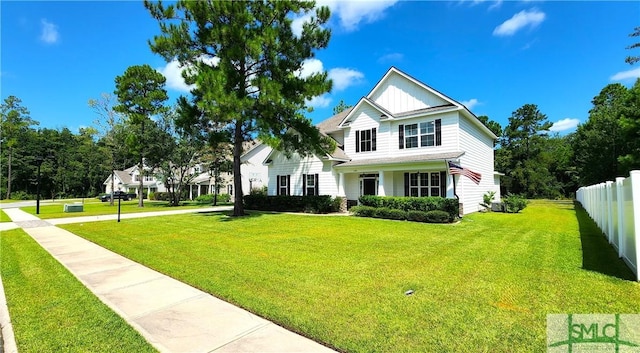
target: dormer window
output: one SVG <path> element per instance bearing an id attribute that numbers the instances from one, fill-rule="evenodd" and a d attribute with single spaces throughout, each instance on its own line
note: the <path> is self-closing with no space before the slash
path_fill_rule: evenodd
<path id="1" fill-rule="evenodd" d="M 376 147 L 377 139 L 376 132 L 377 134 L 376 128 L 365 130 L 356 130 L 355 134 L 356 136 L 356 152 L 363 152 L 376 151 Z"/>

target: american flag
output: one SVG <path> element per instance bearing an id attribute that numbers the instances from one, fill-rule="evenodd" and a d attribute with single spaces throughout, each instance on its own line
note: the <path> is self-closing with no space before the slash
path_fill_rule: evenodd
<path id="1" fill-rule="evenodd" d="M 467 177 L 477 184 L 479 184 L 481 180 L 481 174 L 462 167 L 453 163 L 449 161 L 448 163 L 449 167 L 449 174 L 454 175 L 459 174 L 457 175 L 462 175 Z"/>

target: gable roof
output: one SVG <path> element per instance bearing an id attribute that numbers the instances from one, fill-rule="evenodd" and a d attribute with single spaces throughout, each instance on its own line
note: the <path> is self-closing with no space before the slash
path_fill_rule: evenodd
<path id="1" fill-rule="evenodd" d="M 351 107 L 346 109 L 339 113 L 329 118 L 324 120 L 316 125 L 320 132 L 324 134 L 328 134 L 332 132 L 336 132 L 340 130 L 339 125 L 343 120 L 355 107 Z"/>
<path id="2" fill-rule="evenodd" d="M 395 67 L 391 66 L 384 76 L 380 79 L 369 93 L 359 101 L 356 107 L 364 100 L 372 106 L 382 112 L 387 111 L 377 104 L 371 99 L 384 85 L 392 75 L 398 75 L 443 100 L 448 103 L 442 105 L 434 106 L 407 112 L 403 112 L 392 115 L 385 113 L 388 117 L 393 119 L 406 118 L 423 114 L 427 114 L 450 110 L 453 111 L 458 110 L 474 124 L 478 127 L 486 134 L 496 141 L 498 137 L 480 121 L 475 114 L 470 111 L 467 107 L 450 97 L 418 80 Z M 345 121 L 351 117 L 345 117 Z"/>

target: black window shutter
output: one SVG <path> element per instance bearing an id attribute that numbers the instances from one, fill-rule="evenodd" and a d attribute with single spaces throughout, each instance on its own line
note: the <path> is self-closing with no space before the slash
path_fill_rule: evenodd
<path id="1" fill-rule="evenodd" d="M 360 150 L 360 131 L 358 130 L 356 130 L 356 143 L 355 141 L 356 147 L 356 152 L 359 152 Z"/>
<path id="2" fill-rule="evenodd" d="M 290 195 L 291 183 L 291 176 L 289 175 L 287 175 L 287 190 L 286 195 Z"/>
<path id="3" fill-rule="evenodd" d="M 372 133 L 371 131 L 372 137 L 372 151 L 376 151 L 376 128 L 372 128 Z"/>
<path id="4" fill-rule="evenodd" d="M 315 186 L 314 195 L 319 195 L 319 174 L 315 174 Z"/>
<path id="5" fill-rule="evenodd" d="M 435 140 L 435 144 L 436 146 L 440 146 L 442 144 L 441 129 L 441 119 L 436 119 L 435 122 L 435 133 L 436 135 Z"/>
<path id="6" fill-rule="evenodd" d="M 276 195 L 281 195 L 280 184 L 280 175 L 278 175 L 276 176 L 277 184 L 277 191 Z"/>
<path id="7" fill-rule="evenodd" d="M 440 174 L 440 196 L 442 197 L 446 197 L 446 173 L 445 171 L 441 171 Z"/>
<path id="8" fill-rule="evenodd" d="M 404 126 L 405 125 L 401 124 L 399 126 L 399 149 L 404 149 Z"/>
<path id="9" fill-rule="evenodd" d="M 307 190 L 306 179 L 307 175 L 306 174 L 302 174 L 303 184 L 303 196 L 306 196 L 307 194 L 306 188 Z"/>
<path id="10" fill-rule="evenodd" d="M 409 196 L 409 173 L 404 173 L 404 188 L 405 196 Z"/>

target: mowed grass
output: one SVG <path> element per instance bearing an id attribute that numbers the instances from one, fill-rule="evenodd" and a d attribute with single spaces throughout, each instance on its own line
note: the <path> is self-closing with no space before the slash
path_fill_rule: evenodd
<path id="1" fill-rule="evenodd" d="M 84 203 L 83 212 L 64 212 L 64 203 L 49 205 L 40 204 L 40 214 L 37 216 L 42 219 L 48 219 L 74 217 L 105 215 L 111 214 L 115 215 L 118 211 L 118 203 L 116 199 L 112 207 L 109 202 L 101 202 L 98 200 L 89 200 Z M 132 200 L 128 201 L 121 201 L 120 210 L 121 214 L 145 212 L 151 212 L 167 210 L 186 209 L 208 207 L 212 206 L 207 204 L 186 205 L 182 206 L 174 207 L 169 206 L 168 202 L 162 201 L 151 201 L 145 200 L 143 208 L 138 207 L 138 200 Z M 36 206 L 20 208 L 25 212 L 36 215 Z"/>
<path id="2" fill-rule="evenodd" d="M 0 222 L 11 222 L 11 220 L 6 214 L 4 211 L 0 209 Z"/>
<path id="3" fill-rule="evenodd" d="M 0 240 L 2 279 L 19 353 L 68 352 L 156 352 L 154 348 L 120 317 L 105 305 L 21 229 L 3 231 Z"/>
<path id="4" fill-rule="evenodd" d="M 575 209 L 571 202 L 545 202 L 537 201 L 519 214 L 486 213 L 467 216 L 459 224 L 437 225 L 351 217 L 272 214 L 259 214 L 238 219 L 219 214 L 170 216 L 152 219 L 127 220 L 116 227 L 110 222 L 64 225 L 66 229 L 146 265 L 238 305 L 341 351 L 356 352 L 527 352 L 546 350 L 546 315 L 552 313 L 636 313 L 640 302 L 640 285 L 630 280 L 632 273 L 620 260 L 582 209 Z"/>

